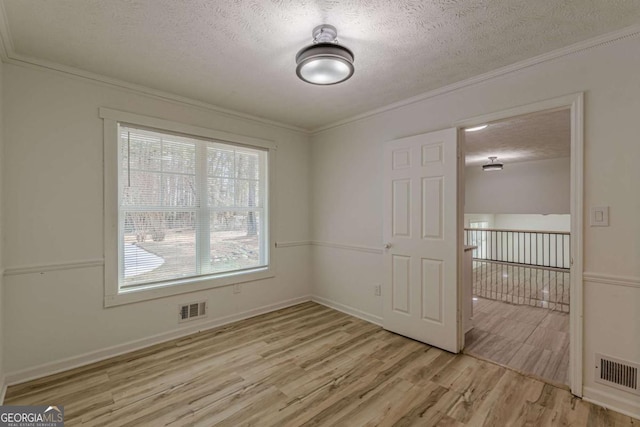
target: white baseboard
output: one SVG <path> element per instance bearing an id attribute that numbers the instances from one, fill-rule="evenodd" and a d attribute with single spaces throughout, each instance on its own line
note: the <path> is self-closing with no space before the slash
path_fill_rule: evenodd
<path id="1" fill-rule="evenodd" d="M 303 296 L 277 303 L 219 318 L 213 319 L 192 325 L 140 339 L 75 356 L 25 369 L 5 374 L 2 398 L 7 385 L 13 385 L 36 379 L 83 366 L 164 342 L 214 328 L 245 319 L 302 303 L 311 300 L 311 296 Z"/>
<path id="2" fill-rule="evenodd" d="M 383 317 L 376 316 L 347 305 L 339 303 L 335 301 L 325 298 L 313 295 L 310 300 L 342 312 L 361 319 L 379 326 L 382 326 Z"/>
<path id="3" fill-rule="evenodd" d="M 7 384 L 6 379 L 4 375 L 3 374 L 0 378 L 0 405 L 3 405 L 6 394 L 7 388 Z"/>
<path id="4" fill-rule="evenodd" d="M 592 387 L 587 387 L 585 386 L 583 390 L 583 400 L 615 411 L 633 418 L 640 419 L 640 400 L 631 400 L 607 393 Z"/>

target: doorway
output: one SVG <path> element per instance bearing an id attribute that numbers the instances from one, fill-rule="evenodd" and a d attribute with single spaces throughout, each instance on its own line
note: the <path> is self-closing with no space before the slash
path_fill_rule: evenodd
<path id="1" fill-rule="evenodd" d="M 578 94 L 473 119 L 458 123 L 459 135 L 465 166 L 460 167 L 459 180 L 465 184 L 460 186 L 459 206 L 464 206 L 464 225 L 461 231 L 467 251 L 459 250 L 460 276 L 464 278 L 459 295 L 462 315 L 460 335 L 465 352 L 540 378 L 557 385 L 568 385 L 573 393 L 580 396 L 582 389 L 581 273 L 582 187 L 582 95 Z"/>

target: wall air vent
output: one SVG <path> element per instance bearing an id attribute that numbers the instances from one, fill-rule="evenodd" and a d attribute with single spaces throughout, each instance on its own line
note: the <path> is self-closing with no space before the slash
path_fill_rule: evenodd
<path id="1" fill-rule="evenodd" d="M 194 320 L 201 318 L 206 317 L 207 310 L 207 306 L 206 301 L 198 302 L 180 305 L 179 308 L 179 322 Z"/>
<path id="2" fill-rule="evenodd" d="M 600 354 L 596 354 L 596 358 L 595 381 L 604 384 L 623 390 L 640 395 L 640 388 L 639 379 L 640 365 Z"/>

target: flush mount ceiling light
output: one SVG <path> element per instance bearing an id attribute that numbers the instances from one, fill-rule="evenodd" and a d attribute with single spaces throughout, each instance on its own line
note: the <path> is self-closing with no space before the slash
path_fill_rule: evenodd
<path id="1" fill-rule="evenodd" d="M 482 166 L 483 171 L 495 171 L 502 170 L 503 168 L 503 164 L 499 162 L 495 162 L 497 159 L 497 157 L 493 156 L 489 157 L 488 157 L 491 162 Z"/>
<path id="2" fill-rule="evenodd" d="M 466 132 L 473 132 L 482 130 L 488 127 L 488 125 L 486 124 L 482 125 L 481 125 L 465 129 Z"/>
<path id="3" fill-rule="evenodd" d="M 354 58 L 352 51 L 345 47 L 337 44 L 337 31 L 335 27 L 326 24 L 318 26 L 312 31 L 313 39 L 313 44 L 302 49 L 296 54 L 296 72 L 299 78 L 309 83 L 319 85 L 330 85 L 342 82 L 350 78 L 354 72 L 354 68 L 353 64 Z"/>

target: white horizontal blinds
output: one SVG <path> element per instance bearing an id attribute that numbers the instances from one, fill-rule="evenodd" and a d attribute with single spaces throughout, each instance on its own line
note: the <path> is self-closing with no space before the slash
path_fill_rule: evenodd
<path id="1" fill-rule="evenodd" d="M 266 164 L 266 152 L 121 125 L 119 133 L 119 214 L 120 234 L 119 239 L 120 287 L 144 285 L 216 273 L 230 272 L 263 265 L 263 249 L 260 216 L 264 207 L 260 201 L 260 190 L 264 185 L 260 172 L 262 165 Z"/>
<path id="2" fill-rule="evenodd" d="M 197 272 L 195 259 L 198 222 L 196 212 L 198 205 L 195 170 L 196 154 L 196 141 L 171 135 L 120 126 L 120 183 L 121 261 L 121 286 L 128 286 L 195 276 Z"/>

